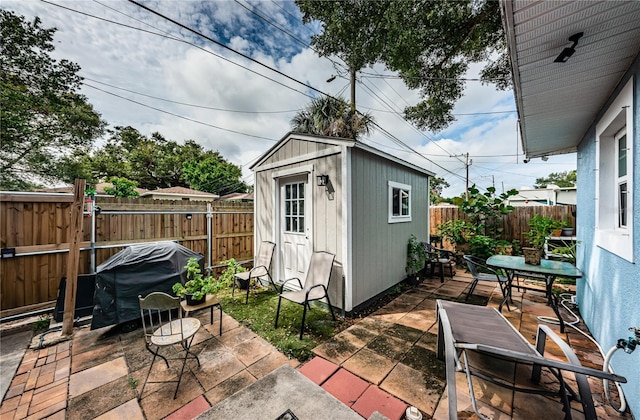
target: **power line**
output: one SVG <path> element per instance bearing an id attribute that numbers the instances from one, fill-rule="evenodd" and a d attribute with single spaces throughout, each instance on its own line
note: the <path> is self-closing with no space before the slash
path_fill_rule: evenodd
<path id="1" fill-rule="evenodd" d="M 283 114 L 296 112 L 299 110 L 270 111 L 252 111 L 236 110 L 213 107 L 193 104 L 172 100 L 151 95 L 116 86 L 108 83 L 103 82 L 87 77 L 83 76 L 83 79 L 106 86 L 138 95 L 162 101 L 195 108 L 234 113 L 253 114 Z"/>
<path id="2" fill-rule="evenodd" d="M 136 101 L 105 90 L 89 84 L 84 83 L 82 84 L 86 86 L 127 101 L 167 114 L 171 115 L 175 117 L 206 126 L 220 130 L 237 134 L 255 138 L 260 139 L 267 140 L 273 142 L 277 142 L 277 140 L 261 136 L 254 135 L 233 130 L 217 126 L 197 120 L 177 114 Z"/>
<path id="3" fill-rule="evenodd" d="M 220 42 L 215 40 L 208 36 L 194 29 L 175 20 L 133 0 L 128 0 L 129 2 L 134 4 L 141 8 L 166 20 L 211 42 L 248 60 L 272 71 L 279 75 L 284 77 L 296 83 L 328 97 L 332 97 L 332 96 L 309 84 L 296 79 L 294 77 L 290 76 L 279 70 L 271 67 L 257 60 Z"/>
<path id="4" fill-rule="evenodd" d="M 223 60 L 231 64 L 239 67 L 267 80 L 268 80 L 288 89 L 301 94 L 313 100 L 313 97 L 307 93 L 294 88 L 274 79 L 233 61 L 221 55 L 206 49 L 186 40 L 169 35 L 165 35 L 161 33 L 154 32 L 97 16 L 61 5 L 50 2 L 46 0 L 40 0 L 44 3 L 52 5 L 72 12 L 127 28 L 150 34 L 178 42 L 184 43 Z M 148 26 L 154 26 L 146 24 Z"/>
<path id="5" fill-rule="evenodd" d="M 318 52 L 310 46 L 307 42 L 299 38 L 290 32 L 281 27 L 254 10 L 245 5 L 238 0 L 233 0 L 238 4 L 250 13 L 282 32 L 289 36 L 296 41 L 305 47 L 312 49 L 316 53 Z"/>
<path id="6" fill-rule="evenodd" d="M 435 139 L 429 137 L 424 133 L 416 128 L 410 123 L 401 115 L 397 112 L 393 113 L 399 118 L 406 124 L 419 134 L 431 142 L 446 153 L 449 153 L 451 156 L 451 153 L 438 144 Z M 365 84 L 361 83 L 362 86 L 367 90 L 384 105 L 391 109 L 393 108 L 390 106 L 383 100 Z"/>
<path id="7" fill-rule="evenodd" d="M 279 8 L 284 12 L 290 16 L 297 22 L 299 19 L 299 18 L 291 13 L 286 9 L 282 6 L 278 4 L 275 0 L 271 0 L 272 3 Z M 315 33 L 309 28 L 305 25 L 303 23 L 302 27 L 303 27 L 311 34 Z"/>

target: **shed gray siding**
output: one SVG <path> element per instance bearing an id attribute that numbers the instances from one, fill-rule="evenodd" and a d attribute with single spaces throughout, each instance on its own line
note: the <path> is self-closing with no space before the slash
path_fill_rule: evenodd
<path id="1" fill-rule="evenodd" d="M 382 292 L 405 278 L 406 253 L 409 236 L 413 233 L 420 240 L 427 240 L 428 230 L 428 176 L 360 149 L 354 148 L 351 155 L 352 255 L 352 268 L 354 275 L 352 282 L 352 302 L 354 307 Z M 388 180 L 412 186 L 411 207 L 412 221 L 403 223 L 388 223 Z"/>

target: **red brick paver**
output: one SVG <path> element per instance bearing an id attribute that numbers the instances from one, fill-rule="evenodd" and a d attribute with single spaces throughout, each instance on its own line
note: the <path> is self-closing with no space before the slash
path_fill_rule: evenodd
<path id="1" fill-rule="evenodd" d="M 369 385 L 368 383 L 360 378 L 344 369 L 339 369 L 336 373 L 329 378 L 321 387 L 330 393 L 339 400 L 348 406 L 351 407 L 364 392 Z"/>
<path id="2" fill-rule="evenodd" d="M 339 366 L 320 357 L 316 357 L 302 366 L 298 371 L 318 385 L 322 385 L 325 381 L 339 369 Z"/>
<path id="3" fill-rule="evenodd" d="M 27 350 L 13 380 L 0 409 L 2 419 L 18 419 L 65 418 L 67 405 L 68 373 L 70 355 L 68 343 L 62 343 L 45 349 L 37 350 Z"/>
<path id="4" fill-rule="evenodd" d="M 359 414 L 365 418 L 369 418 L 373 412 L 377 411 L 391 420 L 400 420 L 403 416 L 408 406 L 402 401 L 374 385 L 370 385 L 367 389 L 352 407 Z"/>

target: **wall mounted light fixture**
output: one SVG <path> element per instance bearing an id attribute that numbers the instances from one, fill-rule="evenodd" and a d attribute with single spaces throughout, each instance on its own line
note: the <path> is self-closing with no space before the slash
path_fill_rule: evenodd
<path id="1" fill-rule="evenodd" d="M 570 57 L 575 53 L 575 49 L 577 45 L 579 40 L 584 34 L 582 31 L 573 35 L 568 38 L 574 44 L 570 47 L 564 48 L 562 52 L 557 56 L 554 62 L 560 62 L 562 63 L 567 62 Z"/>
<path id="2" fill-rule="evenodd" d="M 192 214 L 186 214 L 185 216 L 186 220 L 192 220 L 192 216 L 193 218 Z"/>
<path id="3" fill-rule="evenodd" d="M 327 186 L 329 181 L 329 176 L 327 175 L 318 175 L 317 178 L 317 186 Z"/>

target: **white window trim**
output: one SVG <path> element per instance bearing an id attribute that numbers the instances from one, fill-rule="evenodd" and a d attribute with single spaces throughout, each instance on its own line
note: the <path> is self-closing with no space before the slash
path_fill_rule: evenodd
<path id="1" fill-rule="evenodd" d="M 596 185 L 595 216 L 595 244 L 600 247 L 630 262 L 634 262 L 633 247 L 634 206 L 633 193 L 634 174 L 633 169 L 634 144 L 633 121 L 633 78 L 631 78 L 624 87 L 596 125 Z M 626 129 L 627 145 L 627 226 L 623 228 L 618 228 L 618 172 L 616 136 L 622 129 Z"/>
<path id="2" fill-rule="evenodd" d="M 410 185 L 398 183 L 393 181 L 388 181 L 388 223 L 395 223 L 412 222 L 412 194 L 411 190 L 412 188 Z M 393 213 L 393 188 L 405 190 L 409 193 L 409 199 L 408 208 L 409 214 L 405 216 L 394 216 Z"/>

